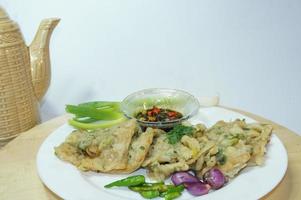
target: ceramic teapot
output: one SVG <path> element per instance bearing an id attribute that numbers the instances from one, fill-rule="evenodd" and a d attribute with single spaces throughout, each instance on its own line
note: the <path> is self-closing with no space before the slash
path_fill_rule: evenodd
<path id="1" fill-rule="evenodd" d="M 39 102 L 48 89 L 50 82 L 50 70 L 49 47 L 49 41 L 53 30 L 60 20 L 57 18 L 53 18 L 45 19 L 41 22 L 37 32 L 30 46 L 26 46 L 22 35 L 17 24 L 14 21 L 10 20 L 4 9 L 0 7 L 0 144 L 15 137 L 20 133 L 29 129 L 36 125 L 39 121 L 39 115 L 38 108 Z"/>

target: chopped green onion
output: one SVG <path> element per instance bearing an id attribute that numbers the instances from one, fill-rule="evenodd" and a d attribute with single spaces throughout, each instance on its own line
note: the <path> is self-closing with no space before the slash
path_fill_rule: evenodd
<path id="1" fill-rule="evenodd" d="M 69 114 L 70 113 L 81 116 L 89 117 L 94 119 L 103 120 L 111 120 L 118 119 L 123 115 L 120 111 L 115 109 L 116 108 L 110 108 L 98 109 L 94 107 L 82 105 L 83 106 L 67 105 L 66 106 L 66 110 Z"/>
<path id="2" fill-rule="evenodd" d="M 99 121 L 99 123 L 84 123 L 76 121 L 72 119 L 71 119 L 68 121 L 70 125 L 74 126 L 75 128 L 82 129 L 93 130 L 101 128 L 107 128 L 118 124 L 126 120 L 125 116 L 120 118 L 115 120 L 103 121 Z"/>
<path id="3" fill-rule="evenodd" d="M 72 119 L 78 122 L 85 123 L 90 123 L 98 121 L 98 120 L 93 118 L 87 117 L 75 117 Z"/>

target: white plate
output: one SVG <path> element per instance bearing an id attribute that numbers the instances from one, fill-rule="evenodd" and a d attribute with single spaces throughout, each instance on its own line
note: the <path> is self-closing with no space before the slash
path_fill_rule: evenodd
<path id="1" fill-rule="evenodd" d="M 117 188 L 105 189 L 103 186 L 113 181 L 129 176 L 130 175 L 116 175 L 88 172 L 83 173 L 78 170 L 72 165 L 66 162 L 59 160 L 54 154 L 54 147 L 63 142 L 73 129 L 69 125 L 65 124 L 49 135 L 40 148 L 37 157 L 37 166 L 39 175 L 41 179 L 47 187 L 59 196 L 65 199 L 85 199 L 90 200 L 97 199 L 124 200 L 143 199 L 140 195 L 125 188 Z M 251 167 L 245 169 L 235 178 L 222 188 L 200 197 L 193 197 L 187 192 L 183 192 L 183 195 L 177 200 L 192 199 L 204 200 L 207 199 L 258 199 L 268 193 L 282 180 L 287 168 L 287 154 L 285 148 L 279 138 L 273 133 L 267 148 L 267 152 L 265 156 L 265 163 L 263 166 Z M 248 122 L 254 122 L 254 120 L 240 114 L 224 109 L 216 107 L 202 108 L 198 114 L 190 122 L 195 123 L 200 122 L 210 126 L 219 120 L 231 121 L 237 118 L 244 118 Z M 132 174 L 145 174 L 145 170 L 139 170 Z"/>

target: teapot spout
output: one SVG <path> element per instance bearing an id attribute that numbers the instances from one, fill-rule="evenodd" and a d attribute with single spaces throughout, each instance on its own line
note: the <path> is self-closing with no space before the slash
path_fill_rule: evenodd
<path id="1" fill-rule="evenodd" d="M 31 67 L 32 81 L 34 89 L 35 94 L 39 102 L 45 94 L 50 84 L 51 74 L 50 64 L 49 47 L 49 43 L 51 35 L 54 29 L 60 20 L 61 19 L 55 18 L 48 18 L 50 19 L 45 19 L 41 22 L 37 32 L 34 39 L 29 47 L 30 58 L 31 62 Z"/>

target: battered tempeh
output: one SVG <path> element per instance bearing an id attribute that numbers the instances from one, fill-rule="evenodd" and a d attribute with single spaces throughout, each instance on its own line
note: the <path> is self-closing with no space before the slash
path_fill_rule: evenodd
<path id="1" fill-rule="evenodd" d="M 56 155 L 63 160 L 68 161 L 75 165 L 80 169 L 84 171 L 88 171 L 88 170 L 100 172 L 108 172 L 112 170 L 123 169 L 127 167 L 128 156 L 129 146 L 131 142 L 133 136 L 138 128 L 137 124 L 135 120 L 129 120 L 117 126 L 107 129 L 101 129 L 91 133 L 78 131 L 73 133 L 67 138 L 66 142 L 55 148 Z M 73 161 L 77 158 L 80 160 L 77 162 Z M 75 140 L 71 141 L 73 137 Z M 77 147 L 77 150 L 73 149 Z"/>

